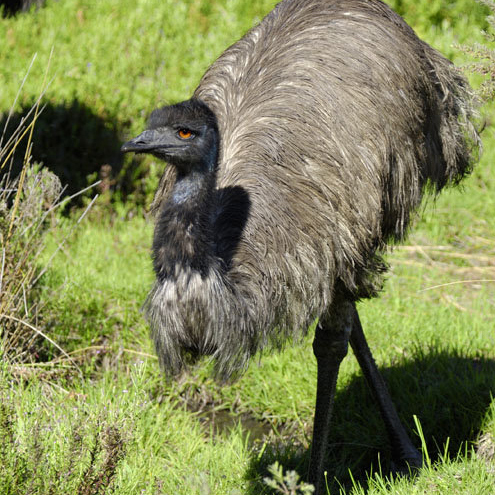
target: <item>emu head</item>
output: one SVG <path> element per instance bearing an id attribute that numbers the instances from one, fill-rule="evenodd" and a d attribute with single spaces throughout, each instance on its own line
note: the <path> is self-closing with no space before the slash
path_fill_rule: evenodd
<path id="1" fill-rule="evenodd" d="M 218 149 L 218 129 L 215 115 L 204 102 L 194 98 L 177 104 L 163 107 L 153 111 L 148 122 L 148 128 L 143 133 L 127 142 L 122 146 L 121 151 L 126 152 L 149 153 L 177 167 L 179 175 L 186 175 L 192 172 L 203 172 L 214 171 L 217 159 Z"/>

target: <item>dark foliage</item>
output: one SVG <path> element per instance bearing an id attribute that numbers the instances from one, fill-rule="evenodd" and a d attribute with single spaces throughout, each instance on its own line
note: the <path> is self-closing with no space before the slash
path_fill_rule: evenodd
<path id="1" fill-rule="evenodd" d="M 3 7 L 3 11 L 4 15 L 11 16 L 16 14 L 20 12 L 25 12 L 29 11 L 31 7 L 35 5 L 38 8 L 42 6 L 45 2 L 45 0 L 2 0 L 0 3 L 0 7 Z"/>

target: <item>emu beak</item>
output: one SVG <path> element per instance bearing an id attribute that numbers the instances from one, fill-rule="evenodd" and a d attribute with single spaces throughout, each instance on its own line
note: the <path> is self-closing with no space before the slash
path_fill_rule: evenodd
<path id="1" fill-rule="evenodd" d="M 171 144 L 166 142 L 161 134 L 155 130 L 147 130 L 136 137 L 123 144 L 121 148 L 121 152 L 127 152 L 148 153 L 158 149 L 170 148 Z"/>

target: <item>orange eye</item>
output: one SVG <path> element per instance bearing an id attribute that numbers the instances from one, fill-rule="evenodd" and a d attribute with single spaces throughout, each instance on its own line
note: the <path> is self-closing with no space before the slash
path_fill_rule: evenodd
<path id="1" fill-rule="evenodd" d="M 192 137 L 192 133 L 190 130 L 186 129 L 180 129 L 178 132 L 178 136 L 182 139 L 189 139 Z"/>

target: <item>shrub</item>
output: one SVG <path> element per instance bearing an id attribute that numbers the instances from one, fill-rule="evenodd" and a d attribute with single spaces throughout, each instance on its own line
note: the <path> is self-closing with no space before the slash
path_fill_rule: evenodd
<path id="1" fill-rule="evenodd" d="M 41 262 L 47 243 L 47 235 L 58 227 L 59 217 L 56 212 L 67 200 L 61 200 L 63 190 L 60 180 L 55 174 L 35 163 L 31 163 L 31 142 L 34 126 L 39 114 L 39 99 L 32 109 L 9 136 L 5 137 L 8 120 L 0 140 L 0 172 L 2 173 L 0 183 L 0 355 L 10 363 L 25 363 L 39 360 L 41 349 L 40 342 L 48 342 L 61 353 L 65 353 L 54 341 L 37 328 L 39 313 L 39 303 L 35 296 L 35 289 L 50 260 L 43 268 Z M 11 171 L 16 151 L 24 138 L 27 142 L 21 172 L 13 179 Z M 63 245 L 65 239 L 59 244 L 59 248 Z M 92 206 L 91 202 L 85 212 Z"/>

